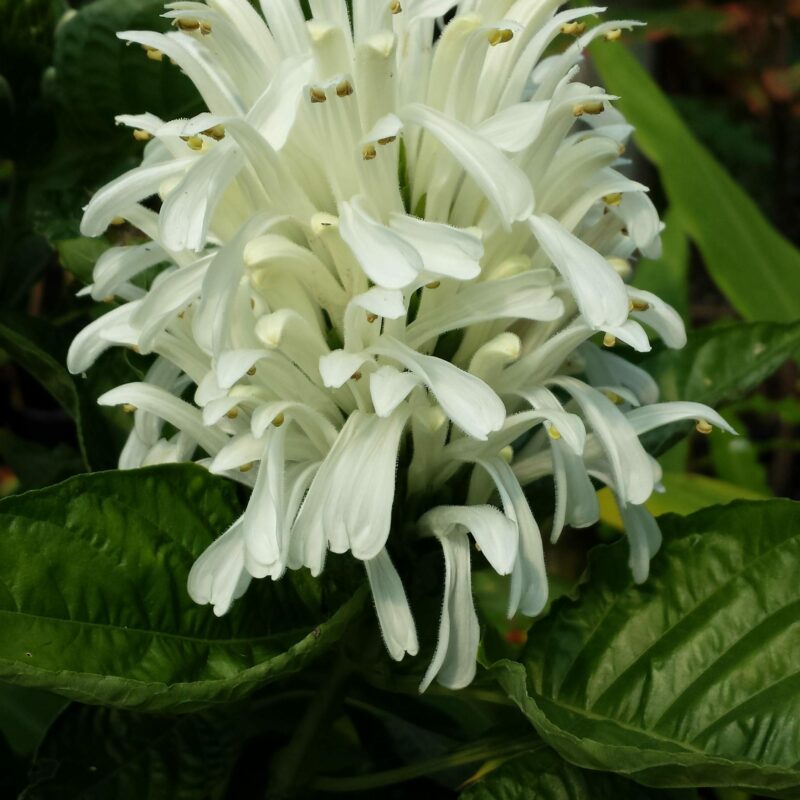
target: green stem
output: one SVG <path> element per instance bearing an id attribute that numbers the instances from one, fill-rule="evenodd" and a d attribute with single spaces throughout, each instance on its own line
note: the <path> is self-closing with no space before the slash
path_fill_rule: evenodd
<path id="1" fill-rule="evenodd" d="M 314 782 L 313 788 L 318 791 L 337 793 L 344 793 L 368 790 L 396 784 L 442 772 L 452 768 L 533 751 L 545 747 L 541 740 L 533 737 L 526 737 L 513 743 L 506 740 L 487 740 L 461 749 L 447 755 L 403 767 L 356 777 L 321 777 Z"/>
<path id="2" fill-rule="evenodd" d="M 288 745 L 274 760 L 267 796 L 274 799 L 294 796 L 313 779 L 313 772 L 309 767 L 309 761 L 313 759 L 313 752 L 318 739 L 333 718 L 342 700 L 344 687 L 351 672 L 351 667 L 344 657 L 340 656 L 333 667 L 329 677 L 312 698 Z"/>

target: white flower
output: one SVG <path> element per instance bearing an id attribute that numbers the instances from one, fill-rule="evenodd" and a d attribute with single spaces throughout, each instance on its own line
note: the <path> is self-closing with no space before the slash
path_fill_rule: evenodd
<path id="1" fill-rule="evenodd" d="M 161 120 L 150 114 L 117 118 L 148 142 L 141 165 L 99 190 L 86 209 L 82 232 L 97 236 L 118 216 L 143 233 L 143 244 L 112 249 L 97 263 L 91 296 L 124 301 L 77 336 L 69 353 L 69 369 L 82 373 L 110 345 L 134 347 L 155 358 L 144 381 L 112 389 L 99 402 L 135 406 L 135 425 L 119 461 L 122 468 L 190 459 L 253 489 L 246 513 L 200 557 L 189 578 L 190 596 L 224 614 L 253 578 L 280 578 L 287 569 L 323 570 L 326 552 L 349 552 L 364 563 L 387 649 L 395 660 L 419 650 L 410 605 L 391 558 L 398 485 L 427 510 L 417 529 L 439 539 L 445 558 L 444 604 L 436 653 L 424 680 L 459 688 L 473 679 L 479 631 L 470 590 L 470 532 L 493 569 L 512 576 L 509 613 L 539 614 L 548 596 L 540 529 L 522 486 L 553 474 L 557 489 L 553 539 L 565 525 L 589 526 L 599 515 L 593 480 L 612 487 L 628 527 L 634 579 L 644 580 L 661 538 L 644 505 L 661 476 L 638 437 L 657 426 L 688 418 L 729 429 L 717 414 L 697 404 L 657 404 L 658 390 L 648 374 L 589 341 L 594 337 L 648 351 L 647 324 L 672 348 L 686 341 L 680 318 L 657 297 L 625 287 L 622 268 L 638 253 L 657 254 L 662 226 L 644 187 L 619 173 L 621 148 L 631 131 L 604 90 L 576 80 L 586 45 L 633 22 L 573 25 L 602 9 L 557 10 L 557 1 L 354 0 L 352 26 L 344 0 L 311 0 L 312 20 L 304 21 L 297 0 L 262 0 L 263 20 L 245 0 L 180 1 L 167 6 L 174 33 L 126 32 L 120 38 L 163 53 L 194 82 L 208 110 L 194 119 Z M 581 34 L 555 57 L 543 57 L 563 28 Z M 444 486 L 462 505 L 431 508 Z M 137 278 L 159 264 L 158 274 L 146 291 Z M 468 488 L 454 483 L 466 468 L 473 475 Z"/>

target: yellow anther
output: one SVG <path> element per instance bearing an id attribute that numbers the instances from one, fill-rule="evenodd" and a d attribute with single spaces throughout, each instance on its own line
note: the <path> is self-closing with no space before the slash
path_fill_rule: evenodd
<path id="1" fill-rule="evenodd" d="M 231 409 L 226 413 L 226 417 L 230 419 L 235 419 L 239 416 L 239 412 L 238 408 L 235 407 Z"/>
<path id="2" fill-rule="evenodd" d="M 120 226 L 125 224 L 126 222 L 125 218 L 121 216 L 116 216 L 112 218 L 110 225 L 115 226 Z"/>
<path id="3" fill-rule="evenodd" d="M 373 323 L 378 319 L 378 315 L 377 315 L 373 313 L 367 313 L 366 318 L 368 323 L 372 324 Z"/>
<path id="4" fill-rule="evenodd" d="M 251 377 L 255 375 L 257 370 L 255 366 L 254 366 L 247 370 L 247 375 Z"/>
<path id="5" fill-rule="evenodd" d="M 507 28 L 500 29 L 499 27 L 488 31 L 488 39 L 490 46 L 496 46 L 500 44 L 510 42 L 513 38 L 514 34 L 512 30 Z"/>
<path id="6" fill-rule="evenodd" d="M 321 88 L 317 87 L 311 87 L 309 91 L 310 93 L 310 99 L 312 103 L 322 103 L 326 102 L 327 98 L 325 91 Z"/>
<path id="7" fill-rule="evenodd" d="M 593 115 L 600 115 L 605 109 L 604 101 L 593 101 L 580 104 L 574 106 L 573 111 L 574 115 L 577 117 L 583 116 L 584 114 Z"/>
<path id="8" fill-rule="evenodd" d="M 200 21 L 194 18 L 182 17 L 184 18 L 177 18 L 174 24 L 179 30 L 190 32 L 199 30 L 201 26 Z"/>
<path id="9" fill-rule="evenodd" d="M 356 370 L 351 377 L 353 380 L 358 381 L 363 377 L 362 373 L 360 370 Z"/>
<path id="10" fill-rule="evenodd" d="M 155 48 L 145 46 L 144 48 L 147 56 L 150 59 L 157 62 L 161 62 L 163 60 L 164 54 L 159 50 Z"/>
<path id="11" fill-rule="evenodd" d="M 630 303 L 630 310 L 635 311 L 642 312 L 647 311 L 651 308 L 650 304 L 644 301 L 636 299 L 632 299 Z"/>
<path id="12" fill-rule="evenodd" d="M 436 289 L 440 287 L 441 283 L 440 281 L 433 281 L 433 282 L 426 284 L 425 288 L 430 289 Z"/>
<path id="13" fill-rule="evenodd" d="M 154 137 L 149 132 L 142 130 L 138 129 L 133 131 L 133 138 L 137 141 L 142 142 L 146 142 L 152 139 Z"/>
<path id="14" fill-rule="evenodd" d="M 275 427 L 281 427 L 285 421 L 285 417 L 283 413 L 278 413 L 272 421 L 272 425 Z"/>
<path id="15" fill-rule="evenodd" d="M 202 137 L 198 135 L 194 135 L 185 139 L 187 145 L 190 149 L 194 151 L 198 151 L 202 150 L 203 146 L 203 141 Z"/>
<path id="16" fill-rule="evenodd" d="M 616 344 L 617 340 L 615 336 L 609 333 L 606 333 L 603 339 L 603 345 L 608 348 L 613 348 Z"/>
<path id="17" fill-rule="evenodd" d="M 627 147 L 624 143 L 620 143 L 618 149 L 618 155 L 621 156 L 625 155 L 627 151 Z"/>
<path id="18" fill-rule="evenodd" d="M 574 22 L 565 23 L 561 28 L 561 33 L 564 34 L 574 36 L 579 36 L 585 32 L 586 28 L 586 23 L 578 21 L 572 21 Z"/>
<path id="19" fill-rule="evenodd" d="M 202 35 L 206 36 L 212 34 L 212 26 L 207 22 L 204 21 L 200 23 L 200 31 Z"/>
<path id="20" fill-rule="evenodd" d="M 352 95 L 354 91 L 352 84 L 348 80 L 344 80 L 337 84 L 336 89 L 336 93 L 338 97 L 346 97 Z"/>
<path id="21" fill-rule="evenodd" d="M 396 140 L 397 136 L 391 136 L 385 137 L 377 140 L 377 144 L 384 146 L 390 144 Z"/>
<path id="22" fill-rule="evenodd" d="M 402 7 L 400 0 L 391 0 L 389 7 L 390 13 L 394 15 L 401 13 Z"/>
<path id="23" fill-rule="evenodd" d="M 363 160 L 367 161 L 375 159 L 377 155 L 377 152 L 375 146 L 370 144 L 363 147 L 362 150 L 362 156 Z"/>
<path id="24" fill-rule="evenodd" d="M 609 206 L 613 206 L 615 207 L 621 205 L 622 200 L 623 196 L 621 192 L 617 192 L 610 194 L 606 195 L 602 198 L 605 203 Z"/>
<path id="25" fill-rule="evenodd" d="M 226 136 L 225 125 L 219 124 L 205 130 L 203 134 L 217 141 L 221 140 Z"/>
<path id="26" fill-rule="evenodd" d="M 710 435 L 713 431 L 713 426 L 705 420 L 698 420 L 696 427 L 697 432 L 703 435 Z"/>
<path id="27" fill-rule="evenodd" d="M 616 405 L 623 405 L 625 401 L 619 394 L 610 390 L 605 390 L 604 394 L 610 401 Z"/>
<path id="28" fill-rule="evenodd" d="M 550 424 L 547 428 L 548 435 L 554 440 L 559 440 L 562 438 L 560 432 L 555 425 Z"/>
<path id="29" fill-rule="evenodd" d="M 619 40 L 622 36 L 622 29 L 614 29 L 606 32 L 605 37 L 606 41 L 612 42 Z"/>
<path id="30" fill-rule="evenodd" d="M 114 295 L 111 295 L 104 298 L 103 298 L 102 302 L 106 304 L 110 304 L 115 302 L 115 298 L 116 299 Z"/>
<path id="31" fill-rule="evenodd" d="M 239 471 L 243 473 L 246 473 L 252 470 L 254 465 L 253 462 L 249 462 L 245 464 L 244 464 L 239 467 Z"/>
<path id="32" fill-rule="evenodd" d="M 499 454 L 502 460 L 508 464 L 512 463 L 514 456 L 514 452 L 513 447 L 509 446 L 503 447 Z"/>
<path id="33" fill-rule="evenodd" d="M 182 320 L 185 316 L 185 311 L 182 311 L 178 313 L 177 317 Z"/>
<path id="34" fill-rule="evenodd" d="M 141 352 L 140 348 L 136 345 L 131 345 L 130 347 L 131 351 L 137 354 L 140 354 Z"/>
<path id="35" fill-rule="evenodd" d="M 129 414 L 133 413 L 137 411 L 137 408 L 134 404 L 127 403 L 122 406 L 122 411 Z"/>

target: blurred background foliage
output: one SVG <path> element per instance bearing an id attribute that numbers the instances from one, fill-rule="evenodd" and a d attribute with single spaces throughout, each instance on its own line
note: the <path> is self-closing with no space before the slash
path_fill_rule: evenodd
<path id="1" fill-rule="evenodd" d="M 715 404 L 743 435 L 738 438 L 693 436 L 673 447 L 677 434 L 652 444 L 662 459 L 668 493 L 652 501 L 653 512 L 686 514 L 709 505 L 778 496 L 800 499 L 800 375 L 797 364 L 800 344 L 800 0 L 715 2 L 696 0 L 621 1 L 610 9 L 614 16 L 648 21 L 647 30 L 624 37 L 626 49 L 604 42 L 594 46 L 589 62 L 639 130 L 630 154 L 640 178 L 650 185 L 667 222 L 664 258 L 639 265 L 634 282 L 663 296 L 682 313 L 691 331 L 689 347 L 680 354 L 657 348 L 646 359 L 667 399 L 691 399 Z M 0 477 L 0 496 L 46 486 L 78 473 L 113 468 L 130 420 L 117 410 L 98 409 L 93 401 L 103 389 L 140 376 L 146 362 L 135 355 L 109 352 L 87 378 L 67 375 L 63 358 L 73 334 L 100 312 L 90 300 L 76 297 L 103 249 L 137 239 L 134 229 L 113 226 L 101 240 L 87 240 L 78 233 L 81 210 L 98 186 L 136 164 L 142 147 L 113 122 L 115 114 L 149 111 L 171 119 L 201 110 L 188 82 L 170 63 L 148 60 L 140 48 L 123 46 L 114 36 L 115 30 L 157 27 L 160 0 L 0 0 Z M 11 796 L 24 783 L 32 754 L 65 702 L 42 693 L 11 689 L 0 693 L 0 766 L 0 797 Z M 556 593 L 568 589 L 582 571 L 590 545 L 618 535 L 614 504 L 603 496 L 603 523 L 593 531 L 569 534 L 548 556 Z M 369 691 L 357 701 L 376 738 L 396 753 L 433 758 L 458 743 L 452 738 L 426 733 L 409 722 L 385 724 L 393 709 L 371 718 Z M 501 582 L 483 573 L 476 575 L 476 595 L 489 632 L 484 643 L 497 656 L 519 651 L 530 621 L 503 619 Z M 487 721 L 468 703 L 457 712 L 434 693 L 427 702 L 455 731 L 485 730 Z M 149 738 L 153 724 L 109 713 L 92 721 L 95 736 L 142 727 Z M 329 761 L 353 756 L 355 734 L 344 720 Z M 76 705 L 46 742 L 89 724 Z M 191 746 L 200 734 L 176 723 L 173 735 Z M 267 726 L 256 741 L 269 742 L 279 734 Z M 231 797 L 250 796 L 246 786 L 233 786 Z M 455 785 L 445 771 L 437 787 Z M 242 757 L 259 759 L 252 743 Z"/>

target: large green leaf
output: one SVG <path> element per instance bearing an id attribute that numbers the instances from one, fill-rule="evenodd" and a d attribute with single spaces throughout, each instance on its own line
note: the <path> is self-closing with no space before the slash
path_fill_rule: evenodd
<path id="1" fill-rule="evenodd" d="M 800 322 L 785 325 L 770 323 L 735 323 L 716 326 L 691 333 L 686 347 L 681 350 L 663 350 L 645 360 L 643 365 L 659 384 L 663 400 L 691 400 L 716 406 L 739 399 L 757 387 L 789 359 L 800 354 Z"/>
<path id="2" fill-rule="evenodd" d="M 792 322 L 800 318 L 800 252 L 774 228 L 747 194 L 694 136 L 656 83 L 626 49 L 599 42 L 592 47 L 593 60 L 609 90 L 621 96 L 619 107 L 637 129 L 636 140 L 642 150 L 658 167 L 671 207 L 680 216 L 683 226 L 699 247 L 709 272 L 737 310 L 747 319 Z"/>
<path id="3" fill-rule="evenodd" d="M 38 690 L 0 684 L 0 730 L 13 751 L 20 755 L 31 756 L 44 737 L 45 733 L 55 718 L 65 707 L 68 701 L 61 697 Z"/>
<path id="4" fill-rule="evenodd" d="M 465 800 L 675 800 L 682 798 L 689 800 L 697 795 L 687 791 L 669 791 L 649 789 L 613 774 L 583 770 L 565 761 L 552 749 L 542 748 L 521 755 L 507 761 L 474 784 L 460 795 Z"/>
<path id="5" fill-rule="evenodd" d="M 167 717 L 73 704 L 56 722 L 37 752 L 32 771 L 38 777 L 22 796 L 25 800 L 138 800 L 145 798 L 179 800 L 217 800 L 224 795 L 232 767 L 241 746 L 238 723 L 230 712 L 213 712 Z"/>
<path id="6" fill-rule="evenodd" d="M 627 564 L 627 542 L 599 548 L 591 556 L 587 579 L 577 599 L 563 598 L 555 603 L 550 615 L 532 628 L 522 663 L 500 662 L 493 668 L 505 689 L 532 722 L 541 736 L 573 763 L 588 768 L 612 770 L 654 786 L 731 786 L 786 797 L 800 797 L 800 641 L 798 564 L 800 560 L 800 504 L 780 499 L 704 510 L 689 517 L 661 518 L 666 543 L 653 562 L 651 577 L 642 587 L 633 584 Z"/>
<path id="7" fill-rule="evenodd" d="M 217 620 L 210 607 L 197 607 L 187 595 L 186 582 L 191 563 L 241 512 L 231 483 L 190 464 L 79 476 L 57 486 L 0 501 L 0 680 L 44 688 L 84 702 L 136 709 L 181 711 L 243 697 L 260 685 L 296 671 L 326 650 L 339 636 L 364 597 L 359 593 L 327 622 L 322 612 L 310 612 L 295 590 L 291 576 L 279 582 L 257 581 L 229 615 Z"/>

